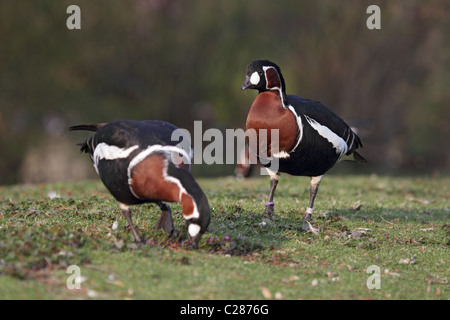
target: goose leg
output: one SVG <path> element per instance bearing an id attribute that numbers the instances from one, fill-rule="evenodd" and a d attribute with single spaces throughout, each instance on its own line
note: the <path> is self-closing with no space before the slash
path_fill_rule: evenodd
<path id="1" fill-rule="evenodd" d="M 273 201 L 274 193 L 276 189 L 280 176 L 279 172 L 275 173 L 269 170 L 268 171 L 270 175 L 270 186 L 269 197 L 268 201 L 265 206 L 266 206 L 263 215 L 268 215 L 266 216 L 272 217 L 274 214 L 274 203 Z"/>
<path id="2" fill-rule="evenodd" d="M 140 236 L 138 234 L 132 222 L 131 215 L 131 213 L 128 205 L 124 204 L 119 202 L 119 205 L 122 211 L 128 222 L 134 236 L 135 240 L 135 242 L 142 242 L 142 240 Z"/>
<path id="3" fill-rule="evenodd" d="M 315 177 L 311 177 L 310 188 L 310 200 L 309 205 L 306 210 L 305 220 L 306 220 L 310 221 L 314 210 L 313 207 L 315 199 L 316 196 L 318 191 L 321 180 L 323 176 L 319 176 Z"/>
<path id="4" fill-rule="evenodd" d="M 172 217 L 172 213 L 170 208 L 166 203 L 162 202 L 157 203 L 161 210 L 161 214 L 156 224 L 155 228 L 156 230 L 161 229 L 163 229 L 169 236 L 176 232 L 175 229 Z"/>
<path id="5" fill-rule="evenodd" d="M 310 201 L 308 206 L 306 210 L 306 213 L 304 219 L 310 231 L 315 234 L 318 234 L 318 229 L 313 228 L 311 224 L 310 223 L 314 209 L 313 207 L 315 198 L 317 194 L 321 180 L 323 176 L 317 176 L 315 177 L 311 177 L 310 188 Z"/>

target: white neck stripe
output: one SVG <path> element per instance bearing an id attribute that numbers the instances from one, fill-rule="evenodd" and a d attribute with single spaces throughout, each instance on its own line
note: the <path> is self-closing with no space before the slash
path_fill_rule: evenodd
<path id="1" fill-rule="evenodd" d="M 299 136 L 297 140 L 296 144 L 294 147 L 291 151 L 292 153 L 297 148 L 301 141 L 303 137 L 303 125 L 301 117 L 298 115 L 292 105 L 289 105 L 288 109 L 293 113 L 296 119 L 299 132 Z"/>
<path id="2" fill-rule="evenodd" d="M 165 161 L 162 173 L 164 180 L 174 183 L 178 186 L 179 190 L 178 200 L 181 204 L 182 196 L 183 194 L 187 194 L 192 198 L 186 190 L 182 185 L 179 179 L 168 175 L 167 171 L 168 165 L 168 157 L 172 156 L 172 152 L 180 153 L 187 159 L 190 164 L 191 158 L 183 149 L 173 146 L 152 145 L 147 148 L 137 155 L 131 160 L 127 170 L 128 182 L 129 188 L 131 192 L 135 197 L 139 199 L 139 197 L 133 191 L 131 183 L 132 183 L 131 174 L 134 167 L 138 165 L 141 161 L 145 160 L 149 155 L 156 152 L 160 152 L 164 153 L 164 161 Z M 194 213 L 188 216 L 183 215 L 185 219 L 198 218 L 199 214 L 195 201 L 193 201 L 194 207 Z"/>
<path id="3" fill-rule="evenodd" d="M 284 102 L 283 97 L 282 85 L 281 81 L 281 77 L 277 70 L 274 67 L 270 66 L 263 66 L 264 73 L 266 82 L 266 89 L 269 90 L 273 91 L 274 90 L 278 90 L 282 104 L 283 108 L 285 109 L 287 108 Z M 267 75 L 266 73 L 268 69 L 273 69 L 277 72 L 280 82 L 280 87 L 275 87 L 269 88 L 268 86 L 268 82 Z"/>

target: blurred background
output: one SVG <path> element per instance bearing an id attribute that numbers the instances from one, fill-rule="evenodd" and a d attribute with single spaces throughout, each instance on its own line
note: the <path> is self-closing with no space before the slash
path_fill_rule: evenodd
<path id="1" fill-rule="evenodd" d="M 450 168 L 450 54 L 449 29 L 450 4 L 447 0 L 422 1 L 367 1 L 357 0 L 337 1 L 194 0 L 190 1 L 160 0 L 88 0 L 76 1 L 50 0 L 32 1 L 0 0 L 0 184 L 35 183 L 83 179 L 96 176 L 88 156 L 80 154 L 77 144 L 89 136 L 89 132 L 67 132 L 67 126 L 85 123 L 107 122 L 118 119 L 162 119 L 192 131 L 194 120 L 203 120 L 203 128 L 242 128 L 256 92 L 240 90 L 248 63 L 256 59 L 270 59 L 280 66 L 286 81 L 287 92 L 320 101 L 330 107 L 357 129 L 365 145 L 362 153 L 369 161 L 365 172 L 394 174 L 405 173 L 441 174 Z M 194 166 L 194 175 L 233 175 L 233 166 L 228 165 Z M 81 30 L 68 30 L 66 8 L 74 3 L 81 8 Z M 368 30 L 366 8 L 373 3 L 381 8 L 381 30 Z"/>

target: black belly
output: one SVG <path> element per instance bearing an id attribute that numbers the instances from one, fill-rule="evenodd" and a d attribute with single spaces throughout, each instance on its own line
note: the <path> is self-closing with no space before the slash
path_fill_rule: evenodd
<path id="1" fill-rule="evenodd" d="M 135 197 L 131 191 L 128 181 L 128 177 L 127 170 L 130 160 L 129 159 L 120 159 L 112 161 L 108 160 L 100 160 L 98 166 L 99 174 L 100 178 L 105 186 L 115 199 L 120 202 L 129 205 L 139 204 L 145 202 L 146 202 Z"/>
<path id="2" fill-rule="evenodd" d="M 336 151 L 332 144 L 322 137 L 314 137 L 314 139 L 304 139 L 291 154 L 289 158 L 279 158 L 279 172 L 286 173 L 297 176 L 319 176 L 324 174 L 334 166 L 339 159 L 340 155 Z M 270 163 L 264 166 L 274 168 L 275 164 L 274 163 Z"/>

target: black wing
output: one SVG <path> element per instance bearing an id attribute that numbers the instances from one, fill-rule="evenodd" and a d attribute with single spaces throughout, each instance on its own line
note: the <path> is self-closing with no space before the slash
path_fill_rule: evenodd
<path id="1" fill-rule="evenodd" d="M 96 124 L 72 126 L 68 130 L 81 130 L 96 131 L 96 133 L 81 144 L 81 151 L 92 155 L 96 146 L 100 143 L 104 143 L 122 148 L 126 148 L 137 145 L 142 149 L 154 144 L 167 145 L 176 145 L 181 141 L 172 141 L 172 133 L 178 128 L 171 124 L 163 121 L 155 120 L 136 121 L 130 120 L 118 120 L 104 124 Z"/>
<path id="2" fill-rule="evenodd" d="M 355 150 L 362 146 L 361 140 L 343 120 L 333 111 L 329 108 L 318 101 L 307 99 L 292 95 L 287 95 L 288 103 L 293 106 L 294 109 L 299 116 L 301 115 L 306 116 L 329 128 L 332 131 L 343 139 L 346 143 L 348 147 L 347 155 L 353 154 Z"/>
<path id="3" fill-rule="evenodd" d="M 153 120 L 142 121 L 124 120 L 120 120 L 109 123 L 103 127 L 96 134 L 96 143 L 102 142 L 123 148 L 127 148 L 133 146 L 138 145 L 142 148 L 145 148 L 150 145 L 160 144 L 163 145 L 176 145 L 178 141 L 171 141 L 172 133 L 178 128 L 171 124 L 163 121 Z"/>

